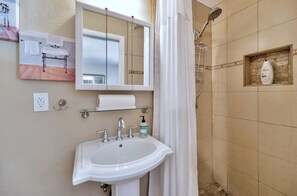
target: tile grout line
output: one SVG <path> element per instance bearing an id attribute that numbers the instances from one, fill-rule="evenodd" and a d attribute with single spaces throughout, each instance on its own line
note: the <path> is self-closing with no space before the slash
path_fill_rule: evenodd
<path id="1" fill-rule="evenodd" d="M 226 0 L 226 42 L 227 40 L 226 47 L 227 51 L 226 54 L 226 58 L 228 62 L 229 51 L 228 48 L 229 43 L 228 36 L 228 26 L 229 28 L 228 11 L 229 11 L 228 8 L 229 6 L 228 5 L 230 0 Z M 226 160 L 227 158 L 227 166 L 226 164 L 227 170 L 227 178 L 226 176 L 227 184 L 227 191 L 228 193 L 230 188 L 229 185 L 229 159 L 227 156 Z M 228 79 L 227 75 L 228 71 L 226 67 L 226 71 L 225 75 L 226 79 L 226 85 L 225 83 L 226 87 L 226 91 L 228 91 Z M 228 116 L 228 92 L 226 96 L 226 100 L 227 98 L 226 116 Z"/>
<path id="2" fill-rule="evenodd" d="M 260 181 L 259 184 L 262 184 L 266 186 L 279 193 L 285 195 L 283 196 L 287 196 L 288 195 L 284 193 L 268 185 L 263 182 Z"/>
<path id="3" fill-rule="evenodd" d="M 260 136 L 259 132 L 260 124 L 259 122 L 260 120 L 259 114 L 260 116 L 259 103 L 259 86 L 257 86 L 257 130 L 258 134 L 257 143 L 257 157 L 258 181 L 258 196 L 260 195 L 260 154 L 259 150 Z M 257 0 L 257 52 L 259 52 L 259 36 L 260 32 L 259 31 L 259 0 Z"/>
<path id="4" fill-rule="evenodd" d="M 281 158 L 274 155 L 269 154 L 265 152 L 263 152 L 259 150 L 259 152 L 267 156 L 271 157 L 275 159 L 279 159 L 278 160 L 286 162 L 291 164 L 297 167 L 297 163 L 295 162 L 290 161 L 283 159 L 281 159 Z"/>

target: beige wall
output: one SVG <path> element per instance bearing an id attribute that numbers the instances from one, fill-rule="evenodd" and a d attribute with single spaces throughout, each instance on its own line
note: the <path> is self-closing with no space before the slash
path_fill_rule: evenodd
<path id="1" fill-rule="evenodd" d="M 218 69 L 213 71 L 213 170 L 213 178 L 236 196 L 278 196 L 287 195 L 292 196 L 297 194 L 297 115 L 297 91 L 296 78 L 297 71 L 294 67 L 294 85 L 286 86 L 243 87 L 243 65 Z M 280 1 L 276 0 L 253 0 L 243 1 L 225 0 L 217 6 L 223 8 L 223 15 L 212 25 L 212 59 L 213 65 L 222 64 L 244 59 L 242 55 L 290 44 L 294 44 L 292 48 L 296 49 L 297 39 L 297 15 L 296 11 L 297 1 L 293 0 Z M 297 59 L 295 55 L 293 65 L 297 64 Z"/>
<path id="2" fill-rule="evenodd" d="M 0 106 L 1 115 L 0 124 L 0 195 L 28 195 L 32 196 L 49 195 L 77 196 L 82 195 L 107 195 L 102 192 L 98 183 L 90 182 L 75 186 L 72 185 L 72 172 L 75 148 L 80 142 L 97 139 L 96 131 L 103 128 L 107 128 L 111 135 L 115 135 L 118 118 L 122 116 L 125 120 L 127 125 L 137 125 L 141 122 L 139 117 L 142 113 L 138 110 L 134 111 L 91 113 L 88 119 L 81 118 L 79 111 L 82 109 L 95 107 L 97 93 L 122 93 L 135 94 L 137 105 L 152 105 L 152 92 L 122 92 L 90 91 L 76 91 L 73 82 L 37 81 L 18 79 L 18 43 L 0 41 L 0 87 L 1 91 Z M 20 29 L 43 32 L 74 38 L 75 31 L 74 10 L 75 0 L 66 0 L 62 1 L 56 0 L 49 1 L 45 0 L 21 0 L 20 5 Z M 50 109 L 48 112 L 33 112 L 32 92 L 48 92 Z M 62 98 L 66 99 L 69 107 L 66 111 L 56 112 L 52 107 Z M 152 123 L 152 111 L 146 115 L 150 130 Z M 145 185 L 141 195 L 146 195 Z M 145 178 L 143 184 L 147 184 Z"/>
<path id="3" fill-rule="evenodd" d="M 211 84 L 212 74 L 210 70 L 205 71 L 205 79 L 204 83 L 203 92 L 198 100 L 197 118 L 197 122 L 198 156 L 198 170 L 199 186 L 203 186 L 205 184 L 213 181 L 212 174 L 212 132 L 211 119 L 212 121 L 211 113 L 212 109 L 211 100 L 212 93 L 211 88 Z M 193 21 L 194 28 L 200 31 L 208 16 L 210 9 L 197 1 L 193 0 Z M 207 59 L 207 66 L 211 66 L 211 22 L 207 27 L 202 37 L 202 42 L 208 46 Z M 196 85 L 196 94 L 201 87 L 201 83 L 197 82 Z M 196 55 L 196 60 L 198 59 L 198 55 Z"/>

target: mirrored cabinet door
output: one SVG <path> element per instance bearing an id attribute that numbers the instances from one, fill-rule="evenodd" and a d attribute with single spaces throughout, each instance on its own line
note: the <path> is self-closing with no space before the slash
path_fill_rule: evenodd
<path id="1" fill-rule="evenodd" d="M 103 32 L 105 31 L 106 21 L 105 16 L 97 14 L 93 12 L 83 10 L 83 14 L 82 47 L 82 70 L 83 84 L 88 85 L 106 84 L 107 75 L 106 62 L 106 36 Z M 96 18 L 96 23 L 95 21 L 90 18 Z"/>
<path id="2" fill-rule="evenodd" d="M 77 1 L 76 29 L 77 51 L 77 70 L 76 74 L 77 80 L 76 85 L 76 89 L 81 90 L 153 90 L 153 84 L 152 43 L 152 28 L 149 23 L 142 22 L 132 17 L 123 16 L 113 12 L 82 3 Z"/>

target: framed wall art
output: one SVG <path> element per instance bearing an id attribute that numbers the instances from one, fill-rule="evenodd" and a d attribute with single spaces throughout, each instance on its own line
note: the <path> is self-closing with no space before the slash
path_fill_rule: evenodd
<path id="1" fill-rule="evenodd" d="M 0 0 L 0 40 L 2 40 L 18 42 L 19 22 L 19 0 Z"/>
<path id="2" fill-rule="evenodd" d="M 19 76 L 21 79 L 44 80 L 69 81 L 75 81 L 75 45 L 74 40 L 67 38 L 58 36 L 35 32 L 27 31 L 21 31 L 19 34 L 19 53 L 20 57 L 19 70 Z"/>

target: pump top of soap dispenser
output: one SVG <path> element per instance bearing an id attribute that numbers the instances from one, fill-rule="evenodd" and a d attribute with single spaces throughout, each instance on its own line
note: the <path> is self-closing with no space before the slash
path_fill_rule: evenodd
<path id="1" fill-rule="evenodd" d="M 142 117 L 142 123 L 145 123 L 145 119 L 144 116 L 139 116 Z"/>

